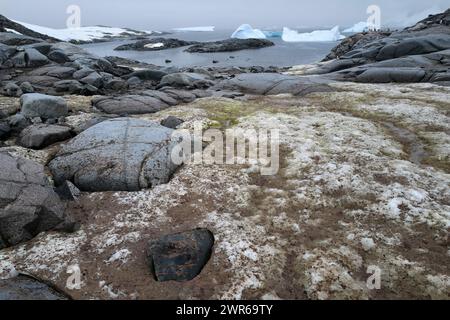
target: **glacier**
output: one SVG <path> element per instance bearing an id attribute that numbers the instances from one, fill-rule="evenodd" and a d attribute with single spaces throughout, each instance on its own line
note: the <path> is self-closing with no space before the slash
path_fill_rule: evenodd
<path id="1" fill-rule="evenodd" d="M 178 28 L 174 28 L 171 30 L 178 32 L 211 32 L 215 31 L 215 26 L 199 26 L 197 27 L 192 27 Z"/>
<path id="2" fill-rule="evenodd" d="M 341 40 L 345 38 L 339 31 L 339 25 L 329 30 L 318 30 L 308 33 L 299 33 L 298 31 L 292 30 L 286 27 L 283 28 L 283 32 L 282 37 L 283 41 L 288 42 L 318 42 L 337 41 Z"/>
<path id="3" fill-rule="evenodd" d="M 59 29 L 55 29 L 31 24 L 18 21 L 13 21 L 20 24 L 29 29 L 39 33 L 44 34 L 62 41 L 85 41 L 87 42 L 121 35 L 125 33 L 133 35 L 140 35 L 151 34 L 154 32 L 140 31 L 136 31 L 128 29 L 112 27 L 96 26 L 73 28 Z"/>
<path id="4" fill-rule="evenodd" d="M 258 29 L 254 29 L 248 24 L 242 24 L 231 36 L 231 38 L 244 39 L 266 39 L 266 36 L 262 31 Z"/>
<path id="5" fill-rule="evenodd" d="M 369 31 L 369 27 L 367 22 L 358 22 L 353 26 L 349 28 L 344 30 L 343 32 L 346 33 L 354 33 L 365 32 Z"/>

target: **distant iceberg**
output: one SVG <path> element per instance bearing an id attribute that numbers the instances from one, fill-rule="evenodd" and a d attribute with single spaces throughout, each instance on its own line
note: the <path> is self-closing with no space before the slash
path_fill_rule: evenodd
<path id="1" fill-rule="evenodd" d="M 74 28 L 60 29 L 56 29 L 25 23 L 18 21 L 13 21 L 20 24 L 29 29 L 39 33 L 44 34 L 62 41 L 87 41 L 87 42 L 116 36 L 120 36 L 124 34 L 139 35 L 149 35 L 153 32 L 134 31 L 129 29 L 110 27 L 97 26 Z"/>
<path id="2" fill-rule="evenodd" d="M 262 31 L 267 38 L 281 38 L 282 36 L 282 31 L 266 31 L 264 30 Z"/>
<path id="3" fill-rule="evenodd" d="M 173 28 L 172 30 L 179 32 L 211 32 L 215 31 L 215 26 L 198 26 L 200 27 L 195 27 L 177 28 Z"/>
<path id="4" fill-rule="evenodd" d="M 254 29 L 248 24 L 242 24 L 231 36 L 231 38 L 244 39 L 266 39 L 266 36 L 262 31 L 258 29 Z"/>
<path id="5" fill-rule="evenodd" d="M 283 41 L 288 42 L 318 42 L 337 41 L 341 40 L 345 38 L 339 31 L 339 25 L 330 30 L 320 30 L 314 31 L 310 33 L 300 33 L 294 30 L 287 28 L 288 27 L 283 28 L 283 33 L 282 37 Z"/>
<path id="6" fill-rule="evenodd" d="M 343 32 L 346 33 L 356 33 L 365 32 L 369 31 L 369 27 L 367 22 L 360 22 L 358 23 L 357 23 L 352 27 L 344 30 Z"/>

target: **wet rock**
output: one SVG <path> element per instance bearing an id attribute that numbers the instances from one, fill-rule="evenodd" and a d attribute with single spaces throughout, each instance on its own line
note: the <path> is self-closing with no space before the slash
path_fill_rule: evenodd
<path id="1" fill-rule="evenodd" d="M 0 300 L 69 300 L 69 297 L 50 286 L 33 278 L 29 276 L 24 275 L 20 275 L 14 278 L 4 280 L 0 280 Z"/>
<path id="2" fill-rule="evenodd" d="M 50 145 L 57 142 L 66 140 L 71 138 L 70 128 L 64 126 L 44 124 L 34 124 L 24 129 L 21 133 L 18 141 L 19 145 L 27 148 L 36 149 L 40 149 Z"/>
<path id="3" fill-rule="evenodd" d="M 5 96 L 14 97 L 20 97 L 23 93 L 23 92 L 19 86 L 14 83 L 10 82 L 9 82 L 2 88 L 2 92 Z"/>
<path id="4" fill-rule="evenodd" d="M 36 43 L 41 41 L 41 40 L 31 37 L 23 35 L 13 33 L 5 32 L 0 32 L 0 43 L 7 45 L 14 46 L 19 46 Z"/>
<path id="5" fill-rule="evenodd" d="M 388 83 L 392 82 L 401 83 L 409 83 L 420 82 L 425 77 L 426 73 L 425 71 L 419 68 L 370 68 L 361 74 L 356 77 L 356 82 L 373 83 Z"/>
<path id="6" fill-rule="evenodd" d="M 196 229 L 194 230 L 165 236 L 150 244 L 149 253 L 149 258 L 152 271 L 156 280 L 161 282 L 166 281 L 188 281 L 193 279 L 198 276 L 211 257 L 212 250 L 214 243 L 214 236 L 208 229 Z"/>
<path id="7" fill-rule="evenodd" d="M 81 191 L 71 182 L 69 181 L 65 181 L 64 183 L 57 188 L 55 190 L 62 200 L 76 201 L 81 195 Z"/>
<path id="8" fill-rule="evenodd" d="M 49 76 L 54 77 L 60 79 L 66 79 L 71 78 L 76 69 L 71 67 L 57 66 L 47 66 L 49 67 L 44 67 L 38 68 L 28 73 L 29 76 Z"/>
<path id="9" fill-rule="evenodd" d="M 119 115 L 124 114 L 144 114 L 157 112 L 161 110 L 165 109 L 169 107 L 169 105 L 162 101 L 156 98 L 150 96 L 138 95 L 123 95 L 125 96 L 113 97 L 105 97 L 97 98 L 93 100 L 93 105 L 98 109 L 106 113 Z"/>
<path id="10" fill-rule="evenodd" d="M 197 42 L 191 41 L 186 41 L 177 39 L 167 38 L 154 38 L 152 39 L 147 39 L 139 41 L 129 44 L 122 45 L 114 49 L 120 51 L 126 50 L 147 51 L 157 51 L 161 50 L 177 48 L 186 46 L 198 43 Z"/>
<path id="11" fill-rule="evenodd" d="M 74 226 L 73 221 L 66 216 L 64 207 L 57 195 L 50 186 L 43 166 L 29 160 L 14 157 L 4 152 L 0 152 L 0 191 L 0 237 L 6 246 L 13 246 L 31 239 L 41 232 L 51 230 L 57 230 L 72 231 Z"/>
<path id="12" fill-rule="evenodd" d="M 227 52 L 239 51 L 240 50 L 255 49 L 267 47 L 274 46 L 274 43 L 268 40 L 262 39 L 227 39 L 227 40 L 212 42 L 202 43 L 194 45 L 185 50 L 186 52 L 197 53 Z"/>
<path id="13" fill-rule="evenodd" d="M 173 73 L 163 77 L 160 82 L 160 87 L 166 86 L 175 87 L 201 88 L 206 88 L 214 85 L 214 83 L 207 75 L 194 73 Z"/>
<path id="14" fill-rule="evenodd" d="M 170 153 L 175 144 L 171 139 L 172 130 L 153 122 L 130 118 L 117 118 L 102 122 L 84 131 L 64 145 L 61 148 L 54 160 L 50 162 L 49 166 L 57 185 L 67 180 L 72 182 L 82 191 L 135 191 L 167 182 L 177 166 L 171 160 Z"/>
<path id="15" fill-rule="evenodd" d="M 17 134 L 30 125 L 31 125 L 31 120 L 23 115 L 24 114 L 16 114 L 7 118 L 8 125 L 11 127 L 11 132 Z"/>
<path id="16" fill-rule="evenodd" d="M 128 85 L 132 86 L 137 85 L 139 85 L 142 81 L 138 77 L 134 76 L 130 78 L 127 81 Z"/>
<path id="17" fill-rule="evenodd" d="M 84 67 L 79 70 L 75 71 L 72 76 L 74 80 L 79 80 L 86 77 L 92 73 L 96 71 L 92 69 L 87 67 Z"/>
<path id="18" fill-rule="evenodd" d="M 42 94 L 34 93 L 26 94 L 21 96 L 21 113 L 25 116 L 31 118 L 36 117 L 40 117 L 44 119 L 54 118 L 58 118 L 62 116 L 67 116 L 68 112 L 67 102 L 61 97 L 50 96 Z"/>
<path id="19" fill-rule="evenodd" d="M 174 116 L 169 116 L 161 121 L 161 125 L 168 128 L 175 129 L 184 122 L 183 120 Z"/>

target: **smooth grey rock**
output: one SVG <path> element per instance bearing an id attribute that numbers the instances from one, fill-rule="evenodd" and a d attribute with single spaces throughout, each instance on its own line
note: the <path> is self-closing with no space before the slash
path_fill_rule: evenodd
<path id="1" fill-rule="evenodd" d="M 49 167 L 57 184 L 62 184 L 65 180 L 72 181 L 81 191 L 135 191 L 167 182 L 177 166 L 172 162 L 170 154 L 175 144 L 171 136 L 173 131 L 153 122 L 131 118 L 117 118 L 102 122 L 84 131 L 64 145 L 61 148 L 55 159 L 50 162 Z"/>
<path id="2" fill-rule="evenodd" d="M 198 88 L 209 87 L 215 84 L 208 76 L 203 74 L 191 73 L 173 73 L 165 76 L 161 79 L 160 83 L 160 87 L 166 86 L 175 87 L 185 87 Z"/>
<path id="3" fill-rule="evenodd" d="M 26 94 L 27 93 L 34 93 L 34 89 L 32 85 L 28 82 L 22 82 L 20 85 L 20 90 L 21 88 L 22 92 Z"/>
<path id="4" fill-rule="evenodd" d="M 160 81 L 163 77 L 167 75 L 167 73 L 162 71 L 157 70 L 143 69 L 145 70 L 141 70 L 135 71 L 127 75 L 127 79 L 134 77 L 136 77 L 140 79 L 140 80 L 149 81 Z"/>
<path id="5" fill-rule="evenodd" d="M 70 300 L 68 296 L 62 293 L 50 286 L 29 276 L 23 275 L 19 275 L 13 278 L 4 280 L 0 280 L 0 300 L 15 300 L 13 301 L 22 300 Z"/>
<path id="6" fill-rule="evenodd" d="M 170 106 L 174 106 L 178 104 L 178 101 L 172 97 L 168 94 L 164 92 L 156 90 L 147 90 L 141 93 L 143 95 L 151 97 L 158 99 Z"/>
<path id="7" fill-rule="evenodd" d="M 369 68 L 361 74 L 356 77 L 356 82 L 371 83 L 388 83 L 392 82 L 401 83 L 410 83 L 421 82 L 426 75 L 425 71 L 419 68 Z"/>
<path id="8" fill-rule="evenodd" d="M 36 42 L 41 42 L 42 40 L 23 35 L 13 33 L 5 32 L 0 32 L 0 43 L 7 45 L 14 46 L 20 46 L 24 45 L 38 43 Z"/>
<path id="9" fill-rule="evenodd" d="M 94 72 L 81 79 L 80 78 L 80 82 L 87 84 L 89 84 L 97 88 L 101 88 L 103 85 L 103 80 L 102 76 L 98 73 L 96 72 Z"/>
<path id="10" fill-rule="evenodd" d="M 25 116 L 31 118 L 36 117 L 40 117 L 44 119 L 57 118 L 68 115 L 68 109 L 66 101 L 63 98 L 36 93 L 31 93 L 29 94 L 25 94 L 21 96 L 21 113 Z"/>
<path id="11" fill-rule="evenodd" d="M 41 165 L 26 159 L 14 157 L 4 152 L 0 152 L 0 191 L 0 237 L 6 246 L 13 246 L 31 239 L 43 231 L 56 230 L 73 231 L 74 226 L 74 222 L 66 216 L 65 209 L 58 196 L 49 185 L 47 177 L 44 172 L 44 167 Z"/>
<path id="12" fill-rule="evenodd" d="M 50 52 L 49 52 L 47 56 L 49 59 L 57 63 L 63 64 L 64 63 L 69 62 L 71 61 L 69 57 L 61 50 L 54 50 Z"/>
<path id="13" fill-rule="evenodd" d="M 83 68 L 73 73 L 72 77 L 76 80 L 79 80 L 86 77 L 90 74 L 96 71 L 93 70 L 93 69 L 86 67 Z"/>
<path id="14" fill-rule="evenodd" d="M 46 66 L 48 67 L 44 67 L 38 68 L 28 73 L 29 76 L 49 76 L 54 77 L 60 79 L 66 79 L 71 78 L 76 69 L 71 67 L 57 66 Z"/>
<path id="15" fill-rule="evenodd" d="M 168 235 L 163 237 L 156 241 L 149 244 L 149 257 L 151 270 L 157 281 L 190 281 L 199 275 L 204 267 L 210 259 L 215 240 L 212 232 L 206 229 L 195 229 L 195 230 Z"/>
<path id="16" fill-rule="evenodd" d="M 132 77 L 127 80 L 128 85 L 132 86 L 140 84 L 142 81 L 142 80 L 135 76 Z"/>
<path id="17" fill-rule="evenodd" d="M 53 86 L 55 88 L 56 92 L 63 92 L 73 94 L 78 94 L 82 93 L 85 89 L 86 87 L 76 80 L 62 80 L 54 83 Z"/>
<path id="18" fill-rule="evenodd" d="M 125 81 L 119 78 L 114 78 L 110 80 L 109 80 L 104 84 L 104 88 L 108 90 L 119 91 L 124 90 L 128 88 L 128 83 Z"/>
<path id="19" fill-rule="evenodd" d="M 48 146 L 52 144 L 57 142 L 66 140 L 71 138 L 71 132 L 69 127 L 56 125 L 42 124 L 35 124 L 30 126 L 29 126 L 22 131 L 19 138 L 19 144 L 24 147 L 34 149 L 40 149 Z"/>
<path id="20" fill-rule="evenodd" d="M 6 96 L 13 97 L 20 97 L 23 93 L 22 89 L 19 86 L 12 82 L 8 82 L 2 89 L 2 93 Z"/>
<path id="21" fill-rule="evenodd" d="M 175 129 L 184 122 L 183 120 L 174 116 L 169 116 L 161 121 L 161 125 L 168 128 Z"/>
<path id="22" fill-rule="evenodd" d="M 1 122 L 0 120 L 0 139 L 4 139 L 10 136 L 11 129 L 9 125 L 6 121 L 2 120 Z"/>
<path id="23" fill-rule="evenodd" d="M 45 65 L 49 63 L 50 62 L 46 56 L 42 54 L 37 50 L 32 48 L 27 48 L 29 49 L 25 49 L 25 54 L 26 66 L 29 67 L 37 67 Z"/>
<path id="24" fill-rule="evenodd" d="M 15 133 L 19 133 L 24 129 L 30 125 L 31 125 L 31 123 L 30 119 L 26 117 L 22 114 L 19 113 L 14 115 L 7 118 L 8 125 L 11 127 L 11 132 Z"/>
<path id="25" fill-rule="evenodd" d="M 126 96 L 112 97 L 105 97 L 98 99 L 93 100 L 93 105 L 98 109 L 106 113 L 119 115 L 124 114 L 144 114 L 157 112 L 161 110 L 165 109 L 169 107 L 169 105 L 162 101 L 156 98 L 150 96 L 138 95 L 124 95 Z"/>

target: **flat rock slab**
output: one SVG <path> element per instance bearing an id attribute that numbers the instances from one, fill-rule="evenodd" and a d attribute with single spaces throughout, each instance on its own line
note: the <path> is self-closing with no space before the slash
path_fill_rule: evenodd
<path id="1" fill-rule="evenodd" d="M 177 167 L 171 160 L 170 154 L 175 144 L 171 137 L 173 130 L 164 127 L 154 122 L 130 118 L 118 118 L 99 123 L 84 131 L 64 145 L 49 166 L 57 185 L 64 183 L 66 180 L 71 181 L 82 191 L 136 191 L 168 182 L 170 177 Z"/>
<path id="2" fill-rule="evenodd" d="M 268 40 L 262 39 L 227 39 L 227 40 L 212 42 L 200 43 L 192 46 L 185 50 L 186 52 L 197 53 L 202 53 L 225 52 L 232 52 L 242 50 L 255 49 L 267 47 L 274 46 L 274 43 Z"/>
<path id="3" fill-rule="evenodd" d="M 32 93 L 28 94 L 21 95 L 21 113 L 25 116 L 31 118 L 38 117 L 46 119 L 57 118 L 68 115 L 68 109 L 66 101 L 63 98 L 36 93 Z"/>
<path id="4" fill-rule="evenodd" d="M 150 244 L 149 257 L 152 271 L 157 281 L 188 281 L 193 279 L 200 274 L 203 268 L 210 259 L 214 242 L 214 236 L 208 229 L 196 229 L 194 230 L 165 236 Z"/>
<path id="5" fill-rule="evenodd" d="M 49 185 L 47 177 L 44 172 L 44 167 L 41 165 L 26 159 L 18 158 L 12 156 L 4 152 L 0 152 L 0 194 L 0 242 L 2 242 L 4 247 L 12 246 L 31 239 L 41 232 L 56 229 L 70 231 L 74 226 L 72 222 L 65 214 L 65 208 L 58 196 Z"/>
<path id="6" fill-rule="evenodd" d="M 5 280 L 0 280 L 0 300 L 70 300 L 67 296 L 59 292 L 50 286 L 35 279 L 24 275 L 17 276 L 17 277 Z"/>
<path id="7" fill-rule="evenodd" d="M 24 147 L 34 149 L 38 149 L 46 147 L 52 144 L 57 142 L 66 140 L 71 138 L 71 129 L 65 126 L 42 124 L 35 124 L 37 125 L 32 125 L 24 129 L 21 133 L 19 139 L 19 144 Z"/>
<path id="8" fill-rule="evenodd" d="M 169 104 L 156 97 L 140 95 L 123 95 L 125 96 L 113 97 L 107 97 L 95 98 L 92 102 L 95 107 L 100 110 L 106 113 L 111 114 L 116 114 L 120 115 L 125 114 L 143 114 L 154 113 L 160 111 L 169 107 Z"/>

